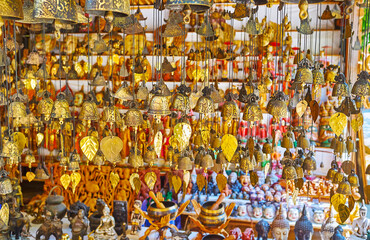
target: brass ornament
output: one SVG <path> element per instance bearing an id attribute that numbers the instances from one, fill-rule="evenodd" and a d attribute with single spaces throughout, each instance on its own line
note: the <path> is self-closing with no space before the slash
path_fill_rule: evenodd
<path id="1" fill-rule="evenodd" d="M 224 155 L 227 160 L 228 161 L 230 162 L 234 154 L 237 149 L 238 145 L 238 142 L 234 135 L 228 134 L 227 134 L 223 136 L 221 142 L 221 148 Z"/>
<path id="2" fill-rule="evenodd" d="M 313 31 L 310 26 L 310 24 L 311 18 L 310 20 L 308 16 L 306 16 L 308 17 L 302 20 L 301 18 L 301 23 L 299 29 L 297 26 L 297 31 L 302 34 L 306 35 L 310 35 L 314 32 Z"/>
<path id="3" fill-rule="evenodd" d="M 53 20 L 58 20 L 62 21 L 66 23 L 77 23 L 78 19 L 77 14 L 77 9 L 75 0 L 35 0 L 34 3 L 34 8 L 33 17 L 38 19 Z"/>
<path id="4" fill-rule="evenodd" d="M 340 113 L 344 113 L 347 117 L 350 117 L 351 114 L 356 114 L 360 113 L 360 110 L 356 108 L 354 101 L 348 96 L 346 96 L 342 102 L 339 107 L 334 107 L 334 110 Z"/>
<path id="5" fill-rule="evenodd" d="M 341 224 L 344 224 L 347 219 L 348 219 L 350 215 L 350 211 L 348 207 L 344 204 L 340 204 L 338 207 L 338 211 L 339 217 L 341 221 Z"/>
<path id="6" fill-rule="evenodd" d="M 252 171 L 249 172 L 250 176 L 250 181 L 252 186 L 256 186 L 258 182 L 259 178 L 256 172 Z"/>
<path id="7" fill-rule="evenodd" d="M 245 32 L 251 35 L 261 35 L 262 33 L 262 28 L 259 22 L 258 23 L 258 18 L 251 17 L 247 22 L 246 26 L 243 29 Z"/>
<path id="8" fill-rule="evenodd" d="M 93 160 L 99 148 L 99 144 L 98 139 L 92 136 L 85 136 L 87 137 L 82 138 L 80 142 L 80 146 L 81 150 L 90 162 L 91 161 Z"/>
<path id="9" fill-rule="evenodd" d="M 253 93 L 252 93 L 247 96 L 247 100 L 245 108 L 243 114 L 243 120 L 251 122 L 260 121 L 264 118 L 263 117 L 261 109 L 259 106 L 258 101 L 257 103 L 258 97 Z"/>
<path id="10" fill-rule="evenodd" d="M 171 178 L 171 183 L 175 193 L 176 195 L 181 188 L 182 182 L 181 178 L 177 175 L 172 175 Z"/>
<path id="11" fill-rule="evenodd" d="M 303 100 L 299 102 L 296 107 L 296 111 L 299 117 L 302 117 L 305 112 L 307 109 L 308 105 L 307 101 Z"/>
<path id="12" fill-rule="evenodd" d="M 266 107 L 267 112 L 277 119 L 287 117 L 288 110 L 286 102 L 286 96 L 283 92 L 279 91 L 278 91 L 274 93 L 267 105 L 267 109 Z"/>
<path id="13" fill-rule="evenodd" d="M 74 195 L 77 186 L 80 182 L 81 180 L 81 176 L 79 172 L 72 172 L 70 178 L 71 178 L 71 182 L 72 192 Z"/>
<path id="14" fill-rule="evenodd" d="M 219 173 L 218 175 L 217 173 L 216 179 L 217 185 L 220 192 L 223 192 L 225 189 L 227 184 L 227 180 L 226 176 L 221 173 Z"/>
<path id="15" fill-rule="evenodd" d="M 136 127 L 141 125 L 144 122 L 142 113 L 141 112 L 141 111 L 135 108 L 131 108 L 125 113 L 124 118 L 125 125 L 132 127 Z"/>
<path id="16" fill-rule="evenodd" d="M 157 179 L 157 174 L 156 176 L 155 172 L 147 172 L 144 177 L 144 180 L 146 184 L 149 188 L 150 190 L 154 190 L 153 189 L 156 183 Z"/>
<path id="17" fill-rule="evenodd" d="M 60 177 L 60 181 L 65 190 L 67 190 L 68 187 L 71 181 L 71 179 L 70 175 L 69 175 L 65 173 L 66 174 L 64 174 Z"/>
<path id="18" fill-rule="evenodd" d="M 130 176 L 129 181 L 132 188 L 136 194 L 138 194 L 140 190 L 141 186 L 141 183 L 140 178 L 138 173 L 132 173 Z"/>
<path id="19" fill-rule="evenodd" d="M 179 151 L 181 152 L 189 145 L 189 141 L 192 133 L 192 129 L 190 125 L 190 124 L 183 122 L 175 125 L 174 130 L 174 135 L 176 138 L 179 144 L 178 147 L 179 147 Z"/>
<path id="20" fill-rule="evenodd" d="M 189 6 L 192 12 L 201 13 L 207 11 L 212 5 L 213 1 L 210 2 L 209 0 L 168 0 L 170 1 L 166 2 L 166 8 L 172 10 L 181 10 L 187 6 Z"/>
<path id="21" fill-rule="evenodd" d="M 349 95 L 349 89 L 348 84 L 344 81 L 346 81 L 345 76 L 343 73 L 339 72 L 338 73 L 335 77 L 335 83 L 332 92 L 332 96 L 335 97 L 344 97 Z"/>
<path id="22" fill-rule="evenodd" d="M 7 227 L 9 223 L 9 217 L 10 209 L 8 203 L 4 203 L 1 207 L 0 212 L 0 218 L 4 225 L 5 224 Z"/>
<path id="23" fill-rule="evenodd" d="M 24 148 L 25 147 L 27 142 L 27 138 L 25 136 L 22 132 L 15 132 L 12 134 L 12 138 L 14 142 L 17 147 L 19 153 L 22 153 Z"/>
<path id="24" fill-rule="evenodd" d="M 54 103 L 51 114 L 51 118 L 59 119 L 68 119 L 72 118 L 69 108 L 69 104 L 64 93 L 59 93 L 57 97 L 57 99 Z"/>
<path id="25" fill-rule="evenodd" d="M 30 182 L 34 180 L 36 175 L 32 172 L 27 172 L 26 175 L 27 180 Z"/>
<path id="26" fill-rule="evenodd" d="M 100 143 L 100 148 L 104 155 L 107 161 L 114 163 L 121 161 L 121 158 L 120 153 L 123 148 L 123 142 L 120 137 L 114 136 L 107 136 L 102 139 Z"/>
<path id="27" fill-rule="evenodd" d="M 334 16 L 333 16 L 331 11 L 329 5 L 327 5 L 324 11 L 321 16 L 322 17 L 318 17 L 322 20 L 330 20 L 334 18 Z"/>
<path id="28" fill-rule="evenodd" d="M 0 4 L 0 16 L 5 19 L 16 20 L 23 19 L 23 15 L 22 0 L 2 0 Z"/>
<path id="29" fill-rule="evenodd" d="M 363 124 L 363 117 L 362 113 L 359 113 L 353 116 L 352 114 L 351 127 L 352 128 L 354 132 L 358 132 L 358 130 L 360 130 L 362 128 Z"/>
<path id="30" fill-rule="evenodd" d="M 155 152 L 156 152 L 158 158 L 160 158 L 161 154 L 161 152 L 163 141 L 163 135 L 161 131 L 158 131 L 155 135 L 154 140 L 154 144 L 153 142 Z"/>
<path id="31" fill-rule="evenodd" d="M 358 75 L 358 79 L 354 84 L 352 88 L 351 93 L 357 96 L 362 96 L 360 97 L 367 96 L 370 94 L 370 82 L 369 84 L 370 77 L 369 73 L 367 71 L 363 71 L 359 74 Z"/>
<path id="32" fill-rule="evenodd" d="M 117 173 L 111 172 L 110 175 L 110 181 L 113 189 L 115 189 L 119 182 L 120 178 L 118 174 Z"/>
<path id="33" fill-rule="evenodd" d="M 303 58 L 298 64 L 298 67 L 297 72 L 295 76 L 295 82 L 297 83 L 312 84 L 313 82 L 313 76 L 311 71 L 309 68 L 311 64 L 309 60 L 307 58 Z"/>
<path id="34" fill-rule="evenodd" d="M 104 122 L 111 123 L 118 123 L 122 121 L 121 116 L 117 108 L 118 107 L 112 106 L 106 106 L 105 108 L 104 106 L 102 119 Z"/>
<path id="35" fill-rule="evenodd" d="M 153 115 L 160 116 L 169 115 L 170 113 L 169 106 L 170 108 L 170 106 L 168 98 L 160 93 L 159 92 L 157 88 L 157 94 L 154 95 L 151 100 L 149 106 L 148 114 Z"/>
<path id="36" fill-rule="evenodd" d="M 347 118 L 345 114 L 341 113 L 335 113 L 334 115 L 330 117 L 329 124 L 331 128 L 337 136 L 340 136 L 345 128 L 347 124 Z"/>
<path id="37" fill-rule="evenodd" d="M 336 211 L 339 211 L 339 205 L 344 204 L 345 204 L 347 200 L 345 195 L 339 194 L 340 193 L 335 193 L 332 197 L 331 195 L 330 202 Z"/>
<path id="38" fill-rule="evenodd" d="M 198 191 L 200 192 L 202 191 L 205 186 L 206 188 L 207 182 L 205 176 L 202 174 L 197 174 L 196 181 L 198 187 Z"/>
<path id="39" fill-rule="evenodd" d="M 105 16 L 107 19 L 107 15 L 112 14 L 116 17 L 124 17 L 129 15 L 130 13 L 130 1 L 126 0 L 113 0 L 115 1 L 109 0 L 86 0 L 85 7 L 85 11 L 90 14 L 102 16 Z"/>
<path id="40" fill-rule="evenodd" d="M 214 31 L 212 25 L 211 25 L 208 17 L 205 17 L 205 18 L 201 26 L 197 29 L 196 33 L 204 37 L 209 38 L 214 36 Z"/>
<path id="41" fill-rule="evenodd" d="M 114 99 L 115 98 L 120 99 L 125 101 L 134 100 L 133 94 L 132 91 L 128 85 L 126 81 L 124 81 L 120 88 L 113 94 Z"/>

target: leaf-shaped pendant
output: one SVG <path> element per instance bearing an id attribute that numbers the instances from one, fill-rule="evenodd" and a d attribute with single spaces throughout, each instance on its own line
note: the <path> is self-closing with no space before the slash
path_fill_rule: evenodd
<path id="1" fill-rule="evenodd" d="M 227 134 L 223 136 L 221 142 L 221 148 L 223 153 L 228 161 L 230 162 L 237 148 L 238 144 L 236 137 L 230 134 Z"/>
<path id="2" fill-rule="evenodd" d="M 148 186 L 150 190 L 154 190 L 153 189 L 155 185 L 157 180 L 157 176 L 155 172 L 147 172 L 144 177 L 145 182 L 147 186 Z"/>
<path id="3" fill-rule="evenodd" d="M 311 112 L 311 117 L 312 115 L 313 122 L 317 122 L 316 121 L 319 115 L 319 105 L 316 100 L 314 100 L 309 103 L 309 104 Z"/>
<path id="4" fill-rule="evenodd" d="M 181 152 L 188 146 L 192 131 L 190 124 L 183 122 L 184 123 L 179 123 L 175 125 L 174 130 L 174 135 L 178 141 L 179 147 L 179 152 Z"/>
<path id="5" fill-rule="evenodd" d="M 196 180 L 199 192 L 201 192 L 206 185 L 206 181 L 205 176 L 202 175 L 204 174 L 197 174 L 197 176 Z"/>
<path id="6" fill-rule="evenodd" d="M 120 178 L 118 174 L 113 172 L 111 172 L 110 175 L 110 181 L 113 188 L 114 189 L 115 189 L 119 182 Z"/>
<path id="7" fill-rule="evenodd" d="M 306 100 L 303 100 L 299 102 L 296 107 L 296 111 L 299 117 L 302 117 L 307 108 L 308 104 Z"/>
<path id="8" fill-rule="evenodd" d="M 35 178 L 35 174 L 32 172 L 27 172 L 26 175 L 27 180 L 30 182 Z"/>
<path id="9" fill-rule="evenodd" d="M 347 117 L 345 114 L 341 113 L 335 113 L 329 120 L 329 124 L 332 129 L 337 136 L 339 137 L 341 135 L 347 124 Z"/>
<path id="10" fill-rule="evenodd" d="M 219 191 L 221 192 L 226 188 L 227 180 L 226 176 L 221 173 L 220 173 L 216 176 L 216 180 Z"/>
<path id="11" fill-rule="evenodd" d="M 160 158 L 161 154 L 162 145 L 163 141 L 163 137 L 162 132 L 158 131 L 155 136 L 154 139 L 154 144 L 153 142 L 155 152 L 156 152 L 158 158 Z"/>
<path id="12" fill-rule="evenodd" d="M 82 139 L 81 138 L 80 145 L 81 150 L 90 162 L 91 161 L 94 159 L 94 158 L 98 150 L 99 144 L 98 139 L 92 136 L 87 136 Z"/>
<path id="13" fill-rule="evenodd" d="M 136 187 L 137 188 L 137 186 L 135 184 L 134 178 L 135 180 L 135 178 L 139 179 L 140 182 L 139 174 L 137 173 L 132 173 L 130 176 L 129 180 L 131 187 L 134 191 L 137 191 Z"/>
<path id="14" fill-rule="evenodd" d="M 180 177 L 176 175 L 173 175 L 171 178 L 172 185 L 174 190 L 175 194 L 177 194 L 181 187 L 182 183 L 182 181 Z"/>
<path id="15" fill-rule="evenodd" d="M 71 179 L 69 175 L 67 174 L 63 174 L 60 178 L 61 183 L 65 190 L 67 190 L 68 187 L 71 181 Z"/>
<path id="16" fill-rule="evenodd" d="M 360 114 L 352 115 L 351 126 L 354 132 L 356 132 L 362 128 L 363 124 L 363 117 L 362 113 L 358 113 Z"/>
<path id="17" fill-rule="evenodd" d="M 44 139 L 44 134 L 39 132 L 39 133 L 36 134 L 36 141 L 38 148 L 40 146 Z"/>
<path id="18" fill-rule="evenodd" d="M 76 189 L 76 188 L 78 184 L 79 184 L 81 180 L 81 176 L 79 172 L 73 172 L 71 175 L 72 191 L 74 194 Z"/>
<path id="19" fill-rule="evenodd" d="M 102 139 L 100 143 L 100 147 L 105 157 L 109 162 L 114 163 L 121 160 L 120 159 L 119 155 L 123 147 L 123 142 L 120 137 L 114 136 L 107 136 Z"/>

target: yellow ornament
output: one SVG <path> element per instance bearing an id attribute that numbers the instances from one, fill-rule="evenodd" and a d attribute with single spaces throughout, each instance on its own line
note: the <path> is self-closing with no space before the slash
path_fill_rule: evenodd
<path id="1" fill-rule="evenodd" d="M 118 174 L 113 172 L 111 172 L 110 175 L 110 181 L 113 188 L 114 189 L 115 189 L 119 182 L 120 178 Z"/>
<path id="2" fill-rule="evenodd" d="M 330 118 L 329 123 L 329 124 L 331 128 L 337 136 L 340 136 L 345 128 L 347 124 L 347 118 L 345 114 L 341 113 L 336 113 Z"/>
<path id="3" fill-rule="evenodd" d="M 38 133 L 37 132 L 36 137 L 37 146 L 40 146 L 44 139 L 44 134 L 42 133 Z"/>
<path id="4" fill-rule="evenodd" d="M 190 124 L 186 123 L 182 122 L 184 123 L 179 123 L 175 125 L 174 130 L 174 135 L 178 141 L 179 150 L 180 152 L 182 151 L 188 146 L 192 131 Z"/>
<path id="5" fill-rule="evenodd" d="M 140 178 L 138 173 L 132 173 L 129 179 L 130 184 L 133 190 L 137 193 L 139 192 L 141 187 L 141 183 Z"/>
<path id="6" fill-rule="evenodd" d="M 120 137 L 114 136 L 107 136 L 101 140 L 100 145 L 101 150 L 108 161 L 114 163 L 121 160 L 120 155 L 120 153 L 123 148 L 123 142 Z"/>
<path id="7" fill-rule="evenodd" d="M 227 160 L 228 161 L 230 162 L 237 148 L 238 144 L 236 137 L 230 134 L 227 134 L 223 136 L 221 140 L 221 148 L 224 155 Z"/>
<path id="8" fill-rule="evenodd" d="M 30 182 L 35 178 L 35 174 L 32 172 L 27 172 L 26 175 L 27 180 Z"/>
<path id="9" fill-rule="evenodd" d="M 360 114 L 352 115 L 353 119 L 351 121 L 351 126 L 354 132 L 356 132 L 361 129 L 362 129 L 363 123 L 363 117 L 362 113 L 358 113 Z"/>
<path id="10" fill-rule="evenodd" d="M 13 138 L 14 142 L 16 145 L 18 149 L 19 153 L 23 153 L 22 152 L 26 144 L 27 140 L 27 139 L 23 133 L 21 132 L 14 132 L 13 134 Z"/>
<path id="11" fill-rule="evenodd" d="M 303 100 L 299 102 L 296 107 L 296 111 L 299 117 L 302 117 L 305 112 L 307 108 L 308 104 L 306 100 Z"/>
<path id="12" fill-rule="evenodd" d="M 60 178 L 61 183 L 65 190 L 66 188 L 66 191 L 71 181 L 71 179 L 69 175 L 67 174 L 63 174 Z"/>
<path id="13" fill-rule="evenodd" d="M 147 172 L 144 177 L 145 182 L 147 186 L 148 186 L 150 190 L 154 190 L 153 189 L 156 183 L 157 179 L 157 174 L 156 176 L 155 172 Z"/>
<path id="14" fill-rule="evenodd" d="M 156 152 L 158 159 L 161 155 L 161 152 L 163 140 L 163 137 L 162 132 L 158 131 L 155 135 L 154 140 L 154 144 L 153 142 L 155 152 Z"/>
<path id="15" fill-rule="evenodd" d="M 97 152 L 99 147 L 99 144 L 98 139 L 92 136 L 87 136 L 80 140 L 80 146 L 81 150 L 88 159 L 90 161 L 92 161 L 94 158 Z"/>
<path id="16" fill-rule="evenodd" d="M 73 172 L 71 175 L 72 191 L 74 194 L 75 192 L 75 190 L 77 186 L 80 182 L 81 181 L 81 177 L 80 173 L 76 172 Z"/>

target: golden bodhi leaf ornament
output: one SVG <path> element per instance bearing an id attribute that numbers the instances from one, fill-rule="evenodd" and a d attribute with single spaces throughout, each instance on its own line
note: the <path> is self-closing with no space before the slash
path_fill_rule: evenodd
<path id="1" fill-rule="evenodd" d="M 163 137 L 162 132 L 158 131 L 155 135 L 154 140 L 154 144 L 153 142 L 155 152 L 156 152 L 158 158 L 160 158 L 161 154 L 162 145 L 163 141 Z"/>
<path id="2" fill-rule="evenodd" d="M 178 141 L 179 146 L 179 150 L 180 152 L 186 148 L 188 146 L 192 131 L 190 124 L 183 122 L 184 123 L 179 123 L 175 125 L 174 130 L 174 135 Z"/>
<path id="3" fill-rule="evenodd" d="M 76 188 L 78 184 L 79 184 L 81 180 L 81 176 L 79 172 L 74 172 L 72 173 L 70 179 L 71 177 L 72 188 L 72 192 L 75 193 Z"/>
<path id="4" fill-rule="evenodd" d="M 30 182 L 35 178 L 35 174 L 32 172 L 27 172 L 26 175 L 27 180 Z"/>
<path id="5" fill-rule="evenodd" d="M 155 172 L 147 172 L 144 177 L 145 182 L 147 186 L 148 186 L 150 190 L 154 190 L 153 189 L 155 185 L 157 180 L 157 176 Z"/>
<path id="6" fill-rule="evenodd" d="M 333 206 L 336 211 L 339 211 L 339 205 L 344 204 L 345 204 L 347 200 L 346 196 L 338 193 L 335 193 L 332 197 L 331 195 L 330 202 Z"/>
<path id="7" fill-rule="evenodd" d="M 92 136 L 87 136 L 82 139 L 81 138 L 80 145 L 81 150 L 90 162 L 91 161 L 94 159 L 99 147 L 99 144 L 98 139 Z"/>
<path id="8" fill-rule="evenodd" d="M 9 207 L 8 203 L 4 203 L 1 208 L 0 213 L 0 217 L 4 224 L 7 225 L 8 225 L 9 221 Z"/>
<path id="9" fill-rule="evenodd" d="M 118 161 L 120 161 L 120 153 L 123 148 L 123 142 L 120 137 L 114 136 L 107 136 L 101 140 L 100 145 L 101 150 L 103 153 L 105 157 L 109 162 L 114 163 Z"/>
<path id="10" fill-rule="evenodd" d="M 237 148 L 238 144 L 236 137 L 230 134 L 227 134 L 223 136 L 221 142 L 221 148 L 223 153 L 227 160 L 228 161 L 230 162 Z"/>
<path id="11" fill-rule="evenodd" d="M 198 190 L 201 192 L 206 185 L 206 181 L 205 176 L 204 176 L 201 174 L 197 174 L 196 183 L 197 181 Z"/>
<path id="12" fill-rule="evenodd" d="M 65 190 L 67 189 L 71 181 L 71 177 L 67 174 L 63 174 L 60 178 L 61 183 Z"/>
<path id="13" fill-rule="evenodd" d="M 356 132 L 362 128 L 363 124 L 363 117 L 362 113 L 358 113 L 360 114 L 352 115 L 351 126 L 354 132 Z"/>
<path id="14" fill-rule="evenodd" d="M 330 118 L 329 123 L 330 126 L 336 135 L 339 136 L 341 135 L 347 124 L 347 117 L 345 114 L 341 113 L 337 112 L 339 113 L 336 113 Z"/>
<path id="15" fill-rule="evenodd" d="M 36 138 L 37 146 L 40 146 L 44 139 L 44 134 L 39 132 L 39 133 L 36 134 Z"/>
<path id="16" fill-rule="evenodd" d="M 302 117 L 307 108 L 308 104 L 306 100 L 303 100 L 299 102 L 296 107 L 296 111 L 299 117 Z"/>
<path id="17" fill-rule="evenodd" d="M 23 150 L 26 144 L 27 140 L 27 139 L 23 133 L 21 132 L 15 132 L 13 133 L 13 137 L 14 143 L 15 143 L 17 147 L 19 152 L 22 153 Z"/>
<path id="18" fill-rule="evenodd" d="M 175 194 L 177 194 L 181 187 L 182 183 L 182 182 L 181 178 L 177 175 L 173 175 L 171 178 L 171 182 L 174 190 L 175 192 Z"/>
<path id="19" fill-rule="evenodd" d="M 113 188 L 114 189 L 115 189 L 119 182 L 120 178 L 118 174 L 113 172 L 111 172 L 110 175 L 110 181 Z"/>
<path id="20" fill-rule="evenodd" d="M 221 173 L 219 173 L 216 177 L 217 186 L 218 186 L 220 192 L 221 192 L 226 188 L 227 180 L 226 176 Z"/>
<path id="21" fill-rule="evenodd" d="M 130 176 L 129 180 L 131 187 L 134 191 L 137 191 L 138 186 L 135 184 L 135 178 L 139 179 L 140 182 L 139 174 L 137 173 L 132 173 Z M 141 184 L 139 187 L 140 189 Z"/>

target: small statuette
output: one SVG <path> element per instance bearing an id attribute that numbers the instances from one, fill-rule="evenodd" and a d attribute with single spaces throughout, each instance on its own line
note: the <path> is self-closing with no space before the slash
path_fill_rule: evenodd
<path id="1" fill-rule="evenodd" d="M 142 203 L 140 200 L 136 200 L 135 199 L 134 206 L 131 216 L 131 225 L 132 223 L 131 229 L 131 233 L 132 235 L 136 235 L 141 229 L 142 224 L 144 223 L 144 218 L 137 209 L 138 208 L 140 208 L 141 210 Z"/>
<path id="2" fill-rule="evenodd" d="M 109 207 L 106 205 L 105 205 L 103 210 L 103 214 L 100 219 L 100 225 L 96 228 L 94 236 L 95 238 L 95 240 L 104 240 L 117 239 L 117 235 L 114 229 L 115 225 L 115 221 L 113 217 L 109 215 L 110 211 Z"/>
<path id="3" fill-rule="evenodd" d="M 312 238 L 313 232 L 314 232 L 312 223 L 309 220 L 307 216 L 306 206 L 304 206 L 300 219 L 296 222 L 294 230 L 296 240 L 311 240 Z"/>
<path id="4" fill-rule="evenodd" d="M 353 220 L 352 226 L 352 230 L 353 234 L 352 233 L 349 239 L 352 240 L 356 240 L 367 239 L 367 233 L 370 227 L 370 220 L 366 217 L 367 215 L 367 208 L 364 202 L 363 200 L 361 208 L 359 210 L 359 218 Z"/>
<path id="5" fill-rule="evenodd" d="M 278 212 L 276 216 L 271 225 L 273 238 L 274 237 L 277 240 L 287 240 L 289 235 L 290 227 L 289 222 L 286 218 L 286 215 L 285 210 L 281 204 Z"/>

